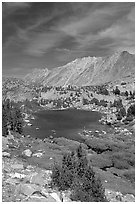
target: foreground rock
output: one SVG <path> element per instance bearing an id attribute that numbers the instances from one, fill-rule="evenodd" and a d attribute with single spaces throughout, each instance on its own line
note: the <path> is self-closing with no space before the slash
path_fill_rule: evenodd
<path id="1" fill-rule="evenodd" d="M 109 202 L 135 202 L 135 199 L 134 195 L 130 194 L 123 195 L 121 192 L 114 191 L 107 189 L 105 189 L 105 193 L 106 197 Z"/>
<path id="2" fill-rule="evenodd" d="M 24 202 L 61 202 L 62 200 L 65 202 L 71 202 L 69 195 L 65 192 L 61 193 L 54 189 L 50 188 L 51 174 L 51 170 L 54 161 L 61 162 L 62 156 L 63 154 L 74 150 L 78 147 L 80 143 L 75 141 L 69 140 L 64 138 L 60 138 L 46 139 L 43 141 L 39 139 L 35 140 L 36 139 L 21 137 L 10 139 L 4 138 L 5 149 L 3 151 L 3 169 L 2 176 L 3 184 L 2 188 L 3 192 L 3 202 L 15 202 L 19 201 Z M 97 140 L 96 138 L 85 140 L 89 142 L 81 144 L 88 156 L 88 160 L 90 161 L 93 168 L 96 173 L 101 179 L 102 183 L 106 190 L 106 195 L 109 201 L 122 202 L 134 202 L 135 198 L 134 196 L 135 192 L 134 188 L 134 184 L 127 180 L 123 176 L 124 174 L 129 175 L 133 173 L 130 169 L 124 170 L 113 167 L 115 161 L 112 162 L 110 155 L 115 156 L 110 154 L 115 150 L 122 147 L 125 148 L 125 144 L 123 147 L 123 142 L 118 144 L 115 142 L 111 142 L 109 145 L 113 151 L 109 151 L 109 155 L 107 155 L 108 141 L 103 139 L 108 137 L 107 132 L 103 133 L 101 140 Z M 7 147 L 10 141 L 11 145 L 15 142 L 21 148 L 15 148 Z M 104 150 L 98 153 L 96 152 L 94 147 Z M 122 159 L 125 153 L 121 153 Z M 131 144 L 130 142 L 130 151 L 132 151 Z M 27 150 L 28 145 L 31 146 Z M 87 148 L 90 146 L 92 149 Z M 99 135 L 99 132 L 95 133 Z M 112 139 L 111 136 L 111 135 L 108 136 Z M 128 150 L 126 145 L 126 151 Z"/>
<path id="3" fill-rule="evenodd" d="M 23 151 L 22 154 L 28 157 L 31 157 L 32 153 L 30 149 L 27 149 Z"/>
<path id="4" fill-rule="evenodd" d="M 6 152 L 2 152 L 2 156 L 5 157 L 11 158 L 10 157 L 10 153 Z"/>

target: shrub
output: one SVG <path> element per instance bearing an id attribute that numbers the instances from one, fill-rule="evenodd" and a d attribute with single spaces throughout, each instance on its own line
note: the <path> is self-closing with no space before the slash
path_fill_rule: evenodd
<path id="1" fill-rule="evenodd" d="M 135 165 L 135 157 L 133 153 L 131 153 L 124 151 L 120 151 L 122 152 L 116 152 L 112 154 L 112 160 L 114 164 L 114 167 L 120 169 L 128 169 L 130 167 Z"/>
<path id="2" fill-rule="evenodd" d="M 104 86 L 98 86 L 97 89 L 98 89 L 97 92 L 99 94 L 105 95 L 109 95 L 109 93 L 106 87 Z"/>
<path id="3" fill-rule="evenodd" d="M 128 169 L 130 166 L 126 160 L 121 160 L 115 159 L 113 160 L 114 164 L 114 167 L 118 169 Z"/>
<path id="4" fill-rule="evenodd" d="M 125 92 L 121 92 L 120 94 L 121 96 L 125 96 Z"/>
<path id="5" fill-rule="evenodd" d="M 108 158 L 110 157 L 104 154 L 103 155 L 101 154 L 92 154 L 90 155 L 89 156 L 89 160 L 91 161 L 91 165 L 95 167 L 98 167 L 103 169 L 104 168 L 112 166 L 113 164 L 110 158 Z"/>
<path id="6" fill-rule="evenodd" d="M 83 98 L 83 105 L 88 105 L 89 103 L 89 101 L 87 99 Z"/>
<path id="7" fill-rule="evenodd" d="M 124 122 L 125 125 L 129 124 L 129 121 L 126 119 L 125 119 L 121 122 Z"/>
<path id="8" fill-rule="evenodd" d="M 126 85 L 126 82 L 121 82 L 121 85 Z"/>
<path id="9" fill-rule="evenodd" d="M 70 93 L 70 96 L 73 97 L 73 93 Z"/>
<path id="10" fill-rule="evenodd" d="M 97 201 L 97 202 L 102 201 L 106 201 L 104 190 L 104 189 L 101 183 L 100 179 L 95 176 L 95 173 L 92 168 L 88 165 L 88 161 L 84 152 L 81 146 L 82 145 L 80 145 L 75 152 L 72 152 L 68 154 L 64 155 L 61 165 L 56 164 L 53 166 L 51 179 L 52 177 L 51 185 L 57 187 L 61 191 L 69 189 L 71 190 L 71 199 L 77 201 L 86 201 L 90 202 Z"/>
<path id="11" fill-rule="evenodd" d="M 127 116 L 128 116 L 132 115 L 135 116 L 135 104 L 134 104 L 130 106 L 127 111 Z"/>
<path id="12" fill-rule="evenodd" d="M 126 116 L 126 111 L 124 107 L 120 107 L 117 115 L 117 120 L 121 120 L 122 118 L 122 117 Z"/>
<path id="13" fill-rule="evenodd" d="M 120 150 L 124 150 L 125 148 L 127 148 L 127 144 L 122 141 L 119 140 L 118 141 L 109 141 L 108 145 L 109 143 L 110 149 L 112 150 L 112 152 L 116 152 L 117 153 L 117 151 L 119 151 L 119 148 Z M 119 152 L 118 152 L 119 153 Z"/>
<path id="14" fill-rule="evenodd" d="M 99 100 L 95 98 L 93 98 L 90 102 L 90 104 L 93 104 L 98 105 L 99 104 Z"/>
<path id="15" fill-rule="evenodd" d="M 109 93 L 107 89 L 104 89 L 102 92 L 103 95 L 109 95 Z"/>
<path id="16" fill-rule="evenodd" d="M 132 98 L 135 99 L 135 91 L 133 91 Z"/>
<path id="17" fill-rule="evenodd" d="M 109 142 L 105 140 L 101 138 L 102 139 L 96 138 L 90 138 L 85 140 L 85 144 L 94 151 L 98 153 L 99 154 L 105 151 L 110 150 L 110 144 L 107 143 Z"/>
<path id="18" fill-rule="evenodd" d="M 122 176 L 126 178 L 128 181 L 129 179 L 131 183 L 134 183 L 135 181 L 135 170 L 133 169 L 129 170 L 131 169 L 124 171 L 123 175 Z"/>
<path id="19" fill-rule="evenodd" d="M 83 143 L 77 142 L 79 141 L 71 140 L 70 140 L 66 138 L 62 137 L 57 137 L 59 138 L 54 138 L 53 140 L 56 145 L 57 143 L 57 145 L 62 147 L 63 146 L 67 149 L 69 149 L 70 151 L 74 151 L 79 147 L 80 143 L 83 149 L 88 149 L 87 145 Z"/>
<path id="20" fill-rule="evenodd" d="M 128 91 L 125 91 L 125 96 L 129 97 L 128 96 Z"/>
<path id="21" fill-rule="evenodd" d="M 131 121 L 133 121 L 133 117 L 134 116 L 130 115 L 126 117 L 126 120 L 130 122 Z"/>
<path id="22" fill-rule="evenodd" d="M 133 91 L 133 94 L 130 90 L 130 99 L 135 99 L 135 91 Z"/>
<path id="23" fill-rule="evenodd" d="M 5 117 L 3 117 L 2 124 L 2 135 L 5 136 L 8 134 L 7 122 Z"/>
<path id="24" fill-rule="evenodd" d="M 122 117 L 126 116 L 126 111 L 124 107 L 121 107 L 119 111 L 119 115 L 120 113 Z"/>
<path id="25" fill-rule="evenodd" d="M 114 102 L 112 106 L 113 107 L 119 108 L 123 107 L 122 100 L 123 99 L 118 99 L 120 100 L 114 100 Z"/>
<path id="26" fill-rule="evenodd" d="M 119 90 L 117 85 L 115 90 L 113 90 L 114 95 L 115 94 L 116 95 L 120 95 L 120 90 Z"/>
<path id="27" fill-rule="evenodd" d="M 132 93 L 130 89 L 130 96 L 132 96 Z"/>
<path id="28" fill-rule="evenodd" d="M 117 116 L 117 120 L 121 120 L 122 118 L 122 117 L 121 113 L 118 113 Z"/>
<path id="29" fill-rule="evenodd" d="M 107 107 L 107 101 L 104 100 L 100 100 L 99 105 L 102 106 Z"/>

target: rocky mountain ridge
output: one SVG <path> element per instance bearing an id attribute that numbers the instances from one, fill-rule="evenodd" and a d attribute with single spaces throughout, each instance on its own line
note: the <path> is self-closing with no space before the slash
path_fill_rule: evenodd
<path id="1" fill-rule="evenodd" d="M 73 61 L 63 66 L 58 67 L 50 70 L 46 69 L 36 69 L 31 73 L 26 75 L 25 80 L 28 83 L 39 83 L 45 86 L 63 86 L 72 85 L 81 86 L 94 85 L 98 85 L 117 80 L 122 80 L 127 77 L 134 78 L 135 68 L 135 55 L 133 55 L 127 52 L 128 51 L 124 51 L 122 52 L 116 52 L 112 55 L 111 55 L 104 57 L 85 57 L 76 59 Z"/>
<path id="2" fill-rule="evenodd" d="M 30 100 L 38 95 L 38 89 L 42 90 L 43 87 L 49 86 L 58 87 L 60 86 L 65 88 L 69 85 L 78 87 L 89 86 L 100 85 L 108 83 L 114 87 L 122 82 L 123 82 L 129 85 L 134 84 L 135 80 L 135 55 L 130 54 L 126 51 L 121 52 L 117 52 L 112 55 L 104 57 L 87 57 L 79 58 L 63 66 L 58 67 L 50 70 L 46 68 L 47 69 L 34 69 L 32 73 L 26 75 L 23 79 L 19 78 L 7 77 L 3 77 L 2 90 L 3 98 L 9 98 L 15 101 L 21 101 L 26 99 L 26 98 Z"/>

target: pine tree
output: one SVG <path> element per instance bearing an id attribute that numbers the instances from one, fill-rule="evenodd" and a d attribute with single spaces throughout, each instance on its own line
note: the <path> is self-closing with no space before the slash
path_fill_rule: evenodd
<path id="1" fill-rule="evenodd" d="M 130 106 L 127 111 L 127 116 L 133 116 L 131 115 L 135 116 L 135 104 L 134 104 Z"/>
<path id="2" fill-rule="evenodd" d="M 2 135 L 5 136 L 8 134 L 7 121 L 7 117 L 5 109 L 3 107 L 2 112 Z"/>
<path id="3" fill-rule="evenodd" d="M 115 90 L 113 90 L 114 95 L 115 94 L 116 95 L 120 95 L 120 90 L 119 90 L 117 85 Z"/>
<path id="4" fill-rule="evenodd" d="M 125 96 L 129 97 L 128 96 L 128 91 L 125 91 Z"/>
<path id="5" fill-rule="evenodd" d="M 104 202 L 106 201 L 105 192 L 100 180 L 100 179 L 95 176 L 95 172 L 93 170 L 90 166 L 85 166 L 85 171 L 82 177 L 80 176 L 75 177 L 73 183 L 72 188 L 71 199 L 76 201 L 87 202 L 100 202 L 98 201 Z"/>
<path id="6" fill-rule="evenodd" d="M 19 108 L 16 103 L 10 102 L 10 100 L 8 99 L 4 101 L 3 100 L 2 107 L 2 130 L 4 135 L 7 134 L 8 134 L 8 127 L 10 127 L 10 130 L 15 131 L 21 133 L 22 133 L 23 129 L 22 126 L 23 120 L 21 112 Z"/>
<path id="7" fill-rule="evenodd" d="M 60 165 L 56 163 L 53 168 L 52 171 L 52 181 L 51 183 L 53 187 L 57 187 L 61 191 L 69 189 L 71 190 L 71 199 L 76 201 L 93 202 L 101 202 L 99 201 L 105 202 L 106 200 L 105 196 L 104 189 L 99 178 L 96 177 L 95 173 L 92 168 L 88 165 L 88 163 L 85 152 L 83 150 L 81 144 L 77 149 L 75 153 L 73 152 L 63 156 L 62 165 Z"/>
<path id="8" fill-rule="evenodd" d="M 80 176 L 83 176 L 85 169 L 85 168 L 88 164 L 88 162 L 86 156 L 86 155 L 83 150 L 81 145 L 77 148 L 76 152 L 77 158 L 76 166 L 77 170 L 77 174 Z"/>

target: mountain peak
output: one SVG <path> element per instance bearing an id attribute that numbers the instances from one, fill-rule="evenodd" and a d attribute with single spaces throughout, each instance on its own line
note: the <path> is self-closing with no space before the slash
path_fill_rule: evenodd
<path id="1" fill-rule="evenodd" d="M 126 55 L 134 55 L 125 50 L 120 51 L 122 50 L 118 51 L 117 51 L 113 54 Z"/>
<path id="2" fill-rule="evenodd" d="M 36 82 L 42 83 L 45 87 L 46 85 L 51 86 L 67 86 L 68 84 L 80 86 L 89 85 L 102 84 L 110 81 L 114 81 L 118 79 L 122 79 L 127 76 L 130 76 L 131 73 L 134 73 L 135 66 L 135 62 L 134 55 L 131 54 L 126 51 L 117 51 L 111 55 L 109 55 L 105 57 L 98 57 L 90 56 L 79 58 L 76 59 L 66 64 L 66 65 L 55 68 L 48 70 L 47 68 L 43 69 L 40 69 L 36 70 L 28 76 L 27 75 L 27 80 L 34 82 L 38 81 Z"/>

